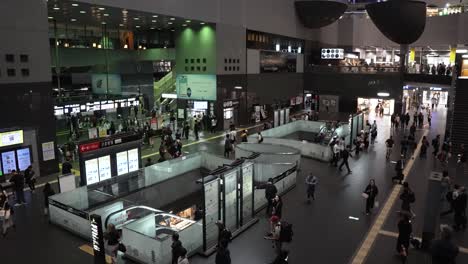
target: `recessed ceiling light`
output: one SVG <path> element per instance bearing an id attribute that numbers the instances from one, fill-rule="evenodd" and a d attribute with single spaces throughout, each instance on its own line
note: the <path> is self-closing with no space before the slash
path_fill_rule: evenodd
<path id="1" fill-rule="evenodd" d="M 136 20 L 139 20 L 139 17 L 135 17 L 132 19 Z"/>
<path id="2" fill-rule="evenodd" d="M 124 25 L 123 24 L 119 24 L 119 26 L 123 27 Z"/>
<path id="3" fill-rule="evenodd" d="M 124 9 L 125 10 L 122 10 L 123 15 L 124 14 L 127 14 L 128 12 L 128 11 Z"/>
<path id="4" fill-rule="evenodd" d="M 173 29 L 171 29 L 171 31 L 176 31 Z"/>
<path id="5" fill-rule="evenodd" d="M 138 25 L 134 27 L 139 28 L 141 27 Z"/>
<path id="6" fill-rule="evenodd" d="M 107 23 L 105 22 L 101 22 L 101 24 L 105 25 Z"/>
<path id="7" fill-rule="evenodd" d="M 176 19 L 172 17 L 171 19 L 170 17 L 170 20 L 174 20 Z"/>
<path id="8" fill-rule="evenodd" d="M 186 23 L 190 23 L 192 21 L 190 20 L 186 20 Z"/>
<path id="9" fill-rule="evenodd" d="M 154 30 L 156 28 L 152 27 L 150 29 Z"/>
<path id="10" fill-rule="evenodd" d="M 206 23 L 204 22 L 199 23 L 202 25 L 203 25 Z"/>
<path id="11" fill-rule="evenodd" d="M 60 8 L 59 7 L 55 7 L 52 9 L 56 10 L 60 10 Z"/>
<path id="12" fill-rule="evenodd" d="M 73 18 L 69 20 L 71 21 L 72 22 L 78 21 L 77 20 Z"/>
<path id="13" fill-rule="evenodd" d="M 156 20 L 152 20 L 153 24 L 154 23 L 158 22 Z"/>
<path id="14" fill-rule="evenodd" d="M 109 15 L 110 14 L 106 13 L 102 15 L 108 17 Z"/>
<path id="15" fill-rule="evenodd" d="M 53 19 L 53 17 L 51 16 L 49 16 L 48 19 Z"/>
<path id="16" fill-rule="evenodd" d="M 100 7 L 97 9 L 101 10 L 105 10 L 105 8 L 104 7 Z"/>
<path id="17" fill-rule="evenodd" d="M 75 7 L 79 6 L 79 4 L 74 3 L 71 5 Z"/>
<path id="18" fill-rule="evenodd" d="M 187 25 L 188 24 L 183 24 L 182 26 L 186 27 Z"/>
<path id="19" fill-rule="evenodd" d="M 83 10 L 80 11 L 81 14 L 85 14 L 87 12 Z"/>
<path id="20" fill-rule="evenodd" d="M 159 15 L 154 15 L 151 17 L 157 18 L 158 16 Z"/>
<path id="21" fill-rule="evenodd" d="M 172 22 L 168 22 L 169 25 L 174 24 Z"/>

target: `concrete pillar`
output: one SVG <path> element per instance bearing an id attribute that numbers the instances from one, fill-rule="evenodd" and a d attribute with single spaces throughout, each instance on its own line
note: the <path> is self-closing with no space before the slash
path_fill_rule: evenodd
<path id="1" fill-rule="evenodd" d="M 434 239 L 440 216 L 441 204 L 440 198 L 441 196 L 441 187 L 442 173 L 432 171 L 429 178 L 428 189 L 426 195 L 425 207 L 424 216 L 422 219 L 424 219 L 422 238 L 422 249 L 428 249 L 432 240 Z"/>

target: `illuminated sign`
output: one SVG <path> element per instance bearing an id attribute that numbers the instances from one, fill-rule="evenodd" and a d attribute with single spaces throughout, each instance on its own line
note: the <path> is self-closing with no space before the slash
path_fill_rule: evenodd
<path id="1" fill-rule="evenodd" d="M 15 130 L 17 131 L 12 131 L 0 133 L 0 147 L 8 146 L 12 145 L 21 144 L 23 143 L 23 130 Z"/>
<path id="2" fill-rule="evenodd" d="M 94 252 L 94 256 L 95 262 L 93 263 L 106 263 L 105 254 L 104 242 L 101 216 L 94 214 L 90 216 L 91 233 L 92 241 L 92 247 Z"/>

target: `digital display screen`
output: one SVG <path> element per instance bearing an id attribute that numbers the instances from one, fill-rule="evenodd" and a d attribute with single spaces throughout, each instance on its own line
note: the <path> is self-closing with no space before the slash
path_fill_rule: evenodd
<path id="1" fill-rule="evenodd" d="M 93 184 L 99 182 L 98 165 L 98 159 L 93 159 L 89 160 L 86 160 L 85 163 L 85 169 L 86 173 L 87 185 Z"/>
<path id="2" fill-rule="evenodd" d="M 127 151 L 123 151 L 125 152 L 120 152 L 116 154 L 117 170 L 117 175 L 119 176 L 128 173 L 128 160 Z"/>
<path id="3" fill-rule="evenodd" d="M 18 167 L 20 171 L 23 171 L 27 169 L 31 164 L 31 160 L 30 149 L 28 148 L 22 148 L 24 149 L 20 149 L 16 150 L 17 157 L 18 161 Z"/>
<path id="4" fill-rule="evenodd" d="M 0 133 L 0 147 L 8 146 L 11 145 L 22 144 L 23 142 L 23 130 L 15 130 L 17 131 L 12 131 Z"/>
<path id="5" fill-rule="evenodd" d="M 138 149 L 133 149 L 128 151 L 128 162 L 129 172 L 137 171 L 139 168 L 139 162 Z"/>
<path id="6" fill-rule="evenodd" d="M 1 154 L 3 169 L 4 172 L 8 174 L 12 171 L 17 169 L 17 166 L 15 156 L 15 152 L 13 151 L 7 151 L 9 152 L 4 152 Z"/>
<path id="7" fill-rule="evenodd" d="M 106 180 L 111 178 L 111 167 L 110 156 L 108 155 L 109 156 L 104 156 L 99 158 L 98 160 L 99 170 L 99 175 L 100 181 Z"/>
<path id="8" fill-rule="evenodd" d="M 199 109 L 204 110 L 208 109 L 208 102 L 206 101 L 194 101 L 194 109 Z"/>

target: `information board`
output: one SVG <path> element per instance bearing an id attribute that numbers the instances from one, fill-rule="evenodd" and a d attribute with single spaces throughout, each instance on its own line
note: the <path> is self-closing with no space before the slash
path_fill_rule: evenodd
<path id="1" fill-rule="evenodd" d="M 127 151 L 123 151 L 116 154 L 117 171 L 117 175 L 119 176 L 128 173 L 128 158 Z"/>
<path id="2" fill-rule="evenodd" d="M 177 95 L 179 99 L 205 100 L 216 101 L 216 75 L 202 74 L 178 74 L 176 78 L 176 83 Z"/>
<path id="3" fill-rule="evenodd" d="M 4 152 L 1 154 L 2 158 L 3 171 L 7 174 L 11 173 L 12 171 L 17 169 L 17 166 L 15 156 L 15 152 L 13 151 L 7 151 L 9 152 Z"/>
<path id="4" fill-rule="evenodd" d="M 93 184 L 99 182 L 98 161 L 98 159 L 89 159 L 91 160 L 86 160 L 85 163 L 86 179 L 87 185 Z"/>
<path id="5" fill-rule="evenodd" d="M 28 148 L 17 149 L 16 151 L 18 163 L 18 169 L 21 171 L 23 171 L 27 169 L 31 164 L 31 158 L 30 149 Z"/>
<path id="6" fill-rule="evenodd" d="M 128 151 L 128 172 L 130 172 L 137 171 L 139 168 L 139 162 L 138 149 L 132 149 Z"/>
<path id="7" fill-rule="evenodd" d="M 8 146 L 12 145 L 21 144 L 23 143 L 23 130 L 18 130 L 14 131 L 4 132 L 0 133 L 0 147 Z"/>
<path id="8" fill-rule="evenodd" d="M 252 219 L 253 215 L 253 210 L 252 206 L 253 202 L 253 164 L 251 163 L 245 163 L 242 167 L 242 224 L 245 224 Z"/>
<path id="9" fill-rule="evenodd" d="M 106 156 L 101 157 L 98 159 L 99 173 L 99 181 L 101 181 L 106 180 L 111 178 L 111 163 L 110 156 L 108 155 Z"/>
<path id="10" fill-rule="evenodd" d="M 237 211 L 238 213 L 237 206 L 237 169 L 224 175 L 224 180 L 225 204 L 224 209 L 225 207 L 225 217 L 224 221 L 227 228 L 234 231 L 237 227 L 237 218 L 238 220 Z"/>
<path id="11" fill-rule="evenodd" d="M 219 220 L 219 178 L 212 181 L 204 184 L 205 210 L 205 235 L 206 239 L 205 250 L 214 246 L 217 244 L 218 232 L 218 228 L 215 223 Z"/>

